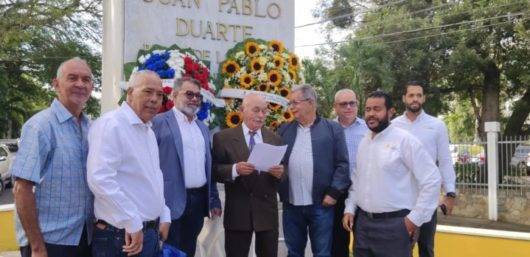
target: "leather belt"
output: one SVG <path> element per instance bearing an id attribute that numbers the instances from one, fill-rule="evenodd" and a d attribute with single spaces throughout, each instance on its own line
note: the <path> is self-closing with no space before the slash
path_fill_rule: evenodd
<path id="1" fill-rule="evenodd" d="M 374 213 L 367 212 L 359 208 L 358 209 L 359 213 L 363 214 L 369 218 L 372 219 L 386 219 L 391 218 L 404 217 L 410 213 L 410 210 L 406 209 L 404 209 L 392 212 Z"/>

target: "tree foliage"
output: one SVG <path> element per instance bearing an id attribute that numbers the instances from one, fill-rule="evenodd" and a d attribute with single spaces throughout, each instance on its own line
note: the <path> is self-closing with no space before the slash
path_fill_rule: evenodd
<path id="1" fill-rule="evenodd" d="M 488 121 L 503 121 L 504 133 L 509 135 L 528 133 L 528 128 L 524 126 L 530 112 L 530 86 L 529 79 L 530 41 L 529 2 L 519 0 L 441 1 L 412 0 L 408 1 L 349 1 L 347 6 L 353 9 L 351 22 L 332 23 L 351 32 L 347 42 L 332 50 L 326 58 L 333 61 L 329 73 L 331 78 L 342 74 L 342 81 L 365 94 L 376 89 L 382 89 L 391 93 L 398 104 L 398 111 L 402 111 L 401 97 L 404 85 L 409 81 L 414 80 L 424 83 L 429 99 L 425 107 L 428 112 L 435 115 L 457 111 L 472 111 L 472 119 L 476 134 L 483 136 L 483 122 Z M 344 1 L 323 0 L 320 5 L 329 7 L 323 11 L 324 14 L 346 5 Z M 457 98 L 467 109 L 450 107 L 451 102 Z M 504 110 L 504 102 L 515 101 L 510 113 Z M 452 117 L 469 117 L 463 113 Z M 469 137 L 465 132 L 459 136 L 463 138 Z M 336 83 L 335 87 L 339 88 L 344 86 Z"/>
<path id="2" fill-rule="evenodd" d="M 57 68 L 62 61 L 77 56 L 86 59 L 92 67 L 96 80 L 96 85 L 99 85 L 100 71 L 100 56 L 96 48 L 100 41 L 101 0 L 49 0 L 45 1 L 33 0 L 22 1 L 14 0 L 0 1 L 0 36 L 0 82 L 0 133 L 0 137 L 17 137 L 22 125 L 30 116 L 48 106 L 54 96 L 50 83 L 56 72 Z M 98 115 L 99 111 L 97 100 L 91 99 L 87 107 L 94 115 Z"/>

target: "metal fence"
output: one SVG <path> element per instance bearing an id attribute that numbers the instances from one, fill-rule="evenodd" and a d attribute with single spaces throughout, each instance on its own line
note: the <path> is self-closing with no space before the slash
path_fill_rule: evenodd
<path id="1" fill-rule="evenodd" d="M 498 154 L 492 158 L 498 158 L 498 189 L 504 194 L 508 196 L 523 196 L 530 191 L 530 137 L 520 137 L 500 137 L 498 141 Z M 488 155 L 486 151 L 487 142 L 483 141 L 482 142 L 462 143 L 451 144 L 451 152 L 456 173 L 457 187 L 460 192 L 467 192 L 481 194 L 488 194 Z"/>

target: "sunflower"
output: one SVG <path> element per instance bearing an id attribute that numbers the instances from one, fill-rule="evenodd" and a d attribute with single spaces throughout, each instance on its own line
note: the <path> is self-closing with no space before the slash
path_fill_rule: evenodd
<path id="1" fill-rule="evenodd" d="M 259 85 L 257 89 L 260 91 L 267 92 L 270 88 L 268 83 L 263 83 Z"/>
<path id="2" fill-rule="evenodd" d="M 280 55 L 274 55 L 273 58 L 273 62 L 275 66 L 277 69 L 281 69 L 283 66 L 285 61 L 284 60 Z"/>
<path id="3" fill-rule="evenodd" d="M 292 80 L 296 82 L 298 82 L 298 78 L 297 71 L 293 69 L 289 69 L 288 72 L 289 75 L 291 79 Z"/>
<path id="4" fill-rule="evenodd" d="M 274 121 L 270 122 L 269 127 L 275 130 L 280 124 L 277 120 L 272 120 Z"/>
<path id="5" fill-rule="evenodd" d="M 274 103 L 270 102 L 272 103 L 269 103 L 269 107 L 272 111 L 276 111 L 280 109 L 282 106 L 280 104 Z"/>
<path id="6" fill-rule="evenodd" d="M 283 52 L 284 48 L 284 46 L 283 42 L 276 40 L 271 40 L 268 44 L 269 48 L 271 48 L 273 52 L 275 52 L 279 53 Z"/>
<path id="7" fill-rule="evenodd" d="M 290 89 L 286 88 L 287 87 L 282 87 L 280 90 L 279 94 L 283 97 L 286 98 L 288 98 L 290 94 Z"/>
<path id="8" fill-rule="evenodd" d="M 234 111 L 230 112 L 226 115 L 226 124 L 229 128 L 233 128 L 236 127 L 241 124 L 242 120 L 242 116 L 241 116 L 240 112 Z"/>
<path id="9" fill-rule="evenodd" d="M 239 81 L 242 88 L 248 89 L 252 86 L 254 82 L 252 76 L 249 74 L 245 73 L 240 76 Z"/>
<path id="10" fill-rule="evenodd" d="M 276 70 L 270 70 L 268 74 L 268 79 L 273 86 L 276 87 L 281 84 L 282 80 L 282 76 L 280 72 Z"/>
<path id="11" fill-rule="evenodd" d="M 282 114 L 283 117 L 286 122 L 290 122 L 294 120 L 294 116 L 290 110 L 287 111 Z"/>
<path id="12" fill-rule="evenodd" d="M 222 72 L 223 74 L 227 74 L 231 76 L 238 72 L 240 68 L 238 64 L 234 61 L 232 60 L 228 60 L 223 64 L 222 68 Z"/>
<path id="13" fill-rule="evenodd" d="M 296 68 L 294 69 L 298 68 L 299 62 L 299 61 L 298 57 L 294 54 L 290 54 L 289 57 L 288 61 L 291 68 Z"/>
<path id="14" fill-rule="evenodd" d="M 260 50 L 258 45 L 256 42 L 252 41 L 247 41 L 244 47 L 246 55 L 249 56 L 253 57 L 257 55 L 258 54 Z"/>
<path id="15" fill-rule="evenodd" d="M 262 60 L 259 58 L 253 58 L 250 64 L 252 72 L 253 71 L 260 71 L 264 69 L 264 66 Z"/>

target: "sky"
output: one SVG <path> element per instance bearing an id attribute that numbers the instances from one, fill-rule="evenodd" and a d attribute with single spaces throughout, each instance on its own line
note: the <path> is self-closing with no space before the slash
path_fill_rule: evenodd
<path id="1" fill-rule="evenodd" d="M 300 58 L 311 58 L 315 56 L 314 50 L 318 48 L 318 46 L 302 47 L 301 46 L 321 43 L 325 42 L 325 38 L 321 36 L 322 32 L 319 30 L 326 23 L 317 24 L 300 28 L 296 28 L 298 26 L 319 21 L 319 18 L 313 18 L 312 12 L 316 7 L 318 0 L 295 0 L 295 52 Z M 335 32 L 333 37 L 333 41 L 339 41 L 345 38 L 346 33 Z"/>
<path id="2" fill-rule="evenodd" d="M 324 41 L 324 39 L 314 35 L 319 35 L 319 29 L 322 24 L 314 25 L 306 27 L 300 28 L 296 28 L 298 26 L 318 21 L 318 19 L 313 17 L 312 11 L 316 6 L 317 0 L 296 0 L 295 3 L 295 52 L 299 57 L 304 58 L 310 58 L 314 56 L 314 51 L 317 47 L 300 47 L 298 46 L 310 44 L 320 43 Z"/>

